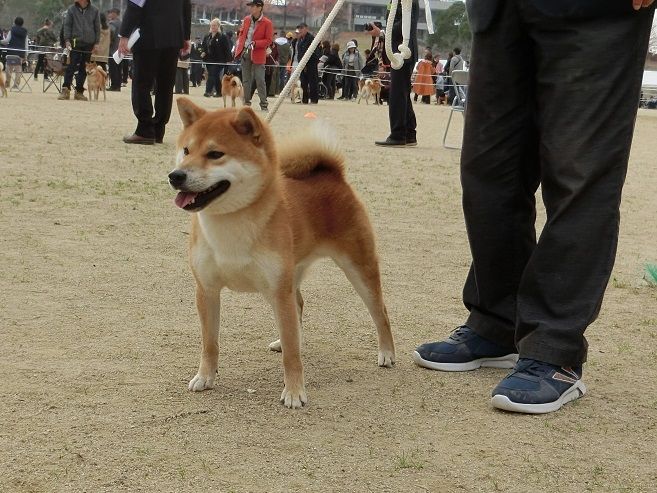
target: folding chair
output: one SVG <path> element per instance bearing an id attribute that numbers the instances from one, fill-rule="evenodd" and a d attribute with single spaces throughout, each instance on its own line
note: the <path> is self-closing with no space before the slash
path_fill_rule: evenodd
<path id="1" fill-rule="evenodd" d="M 450 149 L 455 149 L 460 150 L 461 146 L 451 146 L 446 144 L 448 133 L 454 112 L 458 112 L 464 114 L 466 108 L 467 96 L 467 87 L 469 83 L 469 72 L 462 70 L 454 70 L 450 75 L 454 86 L 455 94 L 450 111 L 447 124 L 443 138 L 443 147 Z"/>
<path id="2" fill-rule="evenodd" d="M 7 55 L 6 60 L 7 70 L 7 85 L 10 86 L 10 91 L 25 92 L 32 92 L 29 82 L 33 75 L 31 72 L 23 72 L 23 60 L 20 56 L 14 55 Z"/>
<path id="3" fill-rule="evenodd" d="M 63 81 L 63 77 L 66 67 L 63 61 L 59 57 L 60 55 L 47 54 L 45 60 L 43 84 L 43 93 L 47 92 L 50 87 L 54 87 L 59 93 L 61 93 Z"/>

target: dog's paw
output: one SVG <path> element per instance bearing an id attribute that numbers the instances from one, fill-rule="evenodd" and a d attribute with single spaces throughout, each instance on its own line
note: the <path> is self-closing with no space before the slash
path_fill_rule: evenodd
<path id="1" fill-rule="evenodd" d="M 277 340 L 269 344 L 269 346 L 268 346 L 271 351 L 280 352 L 282 351 L 282 348 L 281 344 L 280 339 Z"/>
<path id="2" fill-rule="evenodd" d="M 298 409 L 303 407 L 308 402 L 308 398 L 306 392 L 305 387 L 302 386 L 297 389 L 293 390 L 289 389 L 286 384 L 281 396 L 281 401 L 287 408 Z"/>
<path id="3" fill-rule="evenodd" d="M 213 389 L 214 383 L 215 373 L 213 372 L 208 376 L 204 376 L 199 373 L 189 382 L 188 389 L 191 391 L 198 392 L 209 389 Z"/>
<path id="4" fill-rule="evenodd" d="M 378 356 L 378 366 L 382 367 L 386 367 L 391 368 L 395 363 L 395 356 L 394 351 L 385 350 L 387 351 L 379 351 Z"/>

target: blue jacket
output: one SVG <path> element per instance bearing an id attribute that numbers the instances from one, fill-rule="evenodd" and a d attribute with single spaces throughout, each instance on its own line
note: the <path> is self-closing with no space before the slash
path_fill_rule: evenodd
<path id="1" fill-rule="evenodd" d="M 629 13 L 633 11 L 631 0 L 529 0 L 532 5 L 545 15 L 551 17 L 560 18 L 583 19 L 624 14 Z M 493 20 L 499 6 L 505 0 L 468 0 L 466 4 L 470 25 L 473 32 L 483 32 L 489 27 Z"/>

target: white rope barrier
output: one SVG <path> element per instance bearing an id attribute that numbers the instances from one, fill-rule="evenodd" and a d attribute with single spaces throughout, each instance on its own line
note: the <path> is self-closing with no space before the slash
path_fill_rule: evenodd
<path id="1" fill-rule="evenodd" d="M 272 120 L 283 101 L 287 96 L 309 60 L 341 8 L 345 0 L 337 0 L 337 1 L 330 13 L 304 55 L 302 59 L 290 75 L 289 79 L 277 98 L 274 102 L 272 109 L 268 113 L 266 119 L 268 123 Z"/>

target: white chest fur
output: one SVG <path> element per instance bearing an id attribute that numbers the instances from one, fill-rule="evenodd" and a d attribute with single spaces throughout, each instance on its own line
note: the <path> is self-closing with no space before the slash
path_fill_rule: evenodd
<path id="1" fill-rule="evenodd" d="M 201 238 L 192 251 L 192 261 L 199 280 L 205 285 L 223 287 L 240 292 L 260 292 L 266 295 L 274 292 L 280 277 L 282 261 L 277 254 L 257 246 L 257 239 L 260 229 L 259 225 L 238 218 L 230 219 L 223 217 L 218 222 L 215 218 L 199 214 L 199 223 Z"/>

